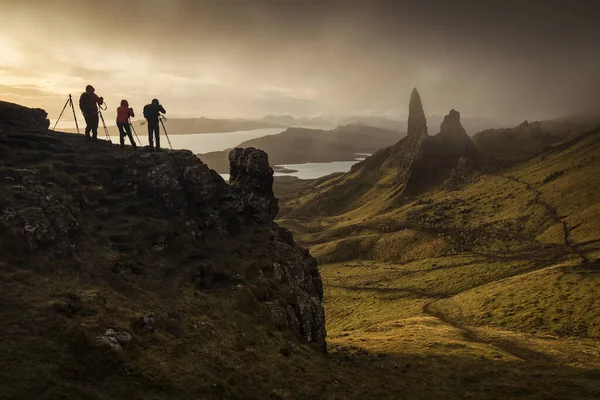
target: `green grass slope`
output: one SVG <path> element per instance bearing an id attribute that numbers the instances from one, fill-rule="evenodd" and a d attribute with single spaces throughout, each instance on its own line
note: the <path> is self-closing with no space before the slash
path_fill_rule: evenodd
<path id="1" fill-rule="evenodd" d="M 439 386 L 457 383 L 465 392 L 448 387 L 448 398 L 473 398 L 590 399 L 600 396 L 600 262 L 600 128 L 549 147 L 545 153 L 525 163 L 492 174 L 480 173 L 475 182 L 453 191 L 433 190 L 413 198 L 394 208 L 386 207 L 386 188 L 375 185 L 367 190 L 367 201 L 343 211 L 326 212 L 327 206 L 319 207 L 310 190 L 304 190 L 314 206 L 310 213 L 290 213 L 280 219 L 318 259 L 324 283 L 329 342 L 332 347 L 354 346 L 365 351 L 389 354 L 414 354 L 446 366 L 450 375 L 439 376 Z M 329 190 L 336 190 L 335 178 L 315 188 L 326 188 L 317 195 L 327 203 Z M 477 359 L 493 363 L 493 370 L 485 366 L 476 371 L 468 369 Z M 302 197 L 291 202 L 301 209 L 307 204 Z M 488 393 L 487 386 L 493 382 L 494 390 Z"/>

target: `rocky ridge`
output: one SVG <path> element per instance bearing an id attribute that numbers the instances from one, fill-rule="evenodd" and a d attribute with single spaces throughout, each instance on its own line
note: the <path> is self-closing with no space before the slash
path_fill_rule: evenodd
<path id="1" fill-rule="evenodd" d="M 481 156 L 471 139 L 460 122 L 460 113 L 452 109 L 442 122 L 439 133 L 433 136 L 428 135 L 427 123 L 420 95 L 415 88 L 410 97 L 407 136 L 391 147 L 383 149 L 352 168 L 352 172 L 363 178 L 387 170 L 395 171 L 395 175 L 393 180 L 394 186 L 391 196 L 395 198 L 401 195 L 414 195 L 430 188 L 438 186 L 450 177 L 456 168 L 464 169 L 465 161 L 459 162 L 464 157 L 472 166 L 481 163 Z"/>
<path id="2" fill-rule="evenodd" d="M 480 161 L 480 154 L 460 122 L 460 113 L 452 109 L 442 122 L 440 132 L 433 136 L 428 135 L 427 123 L 420 95 L 415 88 L 411 94 L 409 105 L 408 131 L 407 136 L 393 146 L 380 151 L 373 156 L 354 166 L 352 171 L 357 173 L 362 177 L 367 176 L 378 170 L 391 169 L 396 171 L 394 181 L 395 189 L 392 196 L 396 197 L 401 194 L 417 194 L 430 187 L 439 185 L 451 176 L 453 170 L 459 167 L 459 159 L 464 158 L 474 163 Z"/>
<path id="3" fill-rule="evenodd" d="M 439 133 L 433 136 L 428 135 L 427 122 L 420 94 L 415 88 L 410 97 L 407 135 L 395 144 L 380 150 L 360 163 L 355 164 L 346 175 L 319 180 L 318 189 L 304 197 L 293 209 L 293 215 L 334 215 L 360 208 L 376 199 L 378 209 L 384 210 L 398 206 L 408 197 L 414 197 L 430 189 L 439 188 L 457 189 L 476 179 L 479 170 L 483 163 L 483 158 L 460 122 L 460 113 L 452 109 L 442 122 Z"/>
<path id="4" fill-rule="evenodd" d="M 273 324 L 326 351 L 322 285 L 316 261 L 306 250 L 296 245 L 290 232 L 273 223 L 279 207 L 272 191 L 273 171 L 269 165 L 267 153 L 253 148 L 236 149 L 231 152 L 231 185 L 189 151 L 144 152 L 122 151 L 102 141 L 93 145 L 80 136 L 49 131 L 45 112 L 1 102 L 0 109 L 0 266 L 36 265 L 32 271 L 52 269 L 51 265 L 82 265 L 77 267 L 92 274 L 131 274 L 129 285 L 143 285 L 138 275 L 156 277 L 166 273 L 159 270 L 167 266 L 188 277 L 189 287 L 202 292 L 239 287 L 247 288 L 261 304 L 260 310 L 273 318 Z M 220 247 L 234 246 L 249 240 L 260 259 L 237 264 L 228 253 L 213 252 Z M 115 344 L 111 336 L 105 334 L 99 342 Z M 103 287 L 103 277 L 96 284 Z"/>
<path id="5" fill-rule="evenodd" d="M 495 166 L 504 167 L 520 163 L 525 161 L 544 151 L 549 146 L 564 139 L 562 132 L 554 134 L 548 133 L 551 129 L 551 125 L 546 123 L 548 129 L 543 129 L 541 123 L 536 121 L 533 122 L 525 121 L 515 127 L 503 129 L 490 129 L 476 133 L 473 137 L 473 142 L 477 147 L 485 156 L 488 163 Z"/>

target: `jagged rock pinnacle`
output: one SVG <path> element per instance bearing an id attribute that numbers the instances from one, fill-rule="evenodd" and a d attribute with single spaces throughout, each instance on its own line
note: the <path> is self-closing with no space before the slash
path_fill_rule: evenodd
<path id="1" fill-rule="evenodd" d="M 409 112 L 408 125 L 407 136 L 427 136 L 427 129 L 426 120 L 420 96 L 416 88 L 414 88 L 411 94 L 409 105 Z"/>
<path id="2" fill-rule="evenodd" d="M 449 113 L 444 119 L 441 125 L 440 132 L 439 134 L 444 135 L 463 136 L 467 135 L 466 131 L 462 125 L 460 121 L 460 113 L 453 109 Z"/>

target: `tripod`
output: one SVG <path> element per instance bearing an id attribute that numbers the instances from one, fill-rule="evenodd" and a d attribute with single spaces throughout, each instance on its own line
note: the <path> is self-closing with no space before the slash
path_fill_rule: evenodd
<path id="1" fill-rule="evenodd" d="M 107 127 L 101 111 L 107 109 L 107 106 L 105 102 L 104 105 L 103 103 L 104 107 L 103 109 L 101 106 L 99 106 L 98 111 L 99 116 L 102 122 L 106 137 L 108 142 L 112 143 L 112 141 Z"/>
<path id="2" fill-rule="evenodd" d="M 171 149 L 172 151 L 173 149 L 173 148 L 170 140 L 166 129 L 163 121 L 164 119 L 163 117 L 159 118 L 159 119 L 168 142 Z"/>
<path id="3" fill-rule="evenodd" d="M 131 123 L 131 119 L 129 119 L 129 124 L 131 127 L 135 135 L 140 146 L 141 148 L 142 144 L 139 138 L 132 122 Z"/>
<path id="4" fill-rule="evenodd" d="M 73 112 L 74 119 L 76 126 L 78 135 L 80 133 L 76 116 L 75 109 L 73 103 L 71 94 L 69 94 L 69 97 L 64 106 L 57 120 L 53 129 L 54 130 L 55 130 L 57 125 L 61 118 L 67 106 L 70 106 Z"/>

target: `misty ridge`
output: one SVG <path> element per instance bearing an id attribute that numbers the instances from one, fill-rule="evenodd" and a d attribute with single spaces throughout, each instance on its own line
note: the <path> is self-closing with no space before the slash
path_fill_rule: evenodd
<path id="1" fill-rule="evenodd" d="M 270 129 L 296 127 L 305 128 L 328 129 L 351 124 L 357 124 L 392 130 L 400 132 L 406 132 L 406 121 L 391 119 L 387 117 L 379 116 L 330 116 L 308 117 L 297 117 L 288 114 L 284 115 L 268 115 L 258 119 L 232 118 L 169 118 L 169 125 L 173 134 L 187 134 L 220 133 L 260 129 Z M 472 135 L 480 131 L 493 128 L 506 128 L 514 126 L 523 121 L 512 121 L 503 119 L 481 118 L 464 118 L 464 125 L 468 132 Z M 443 116 L 432 115 L 427 117 L 432 124 L 439 125 L 443 119 Z M 74 128 L 66 128 L 65 132 L 76 132 Z M 113 126 L 112 121 L 107 121 L 107 126 Z"/>

